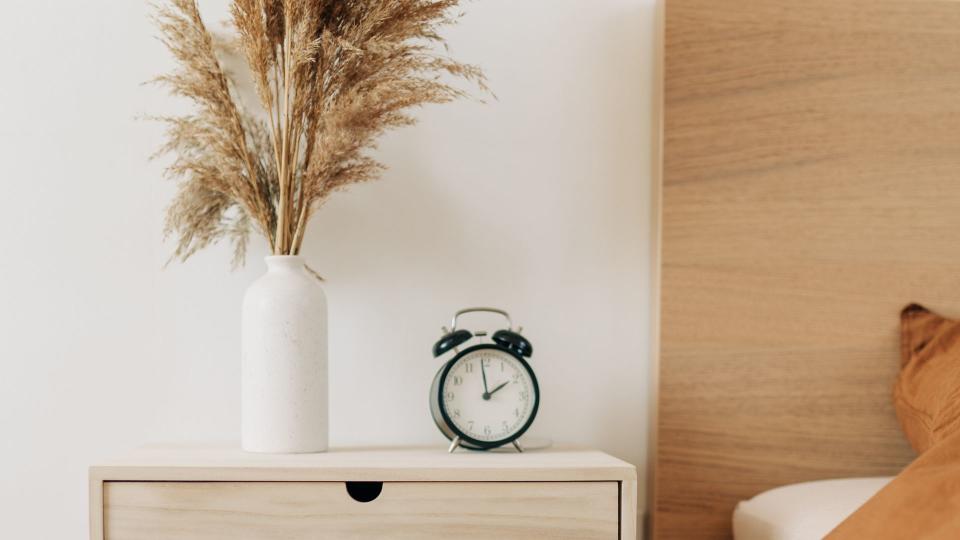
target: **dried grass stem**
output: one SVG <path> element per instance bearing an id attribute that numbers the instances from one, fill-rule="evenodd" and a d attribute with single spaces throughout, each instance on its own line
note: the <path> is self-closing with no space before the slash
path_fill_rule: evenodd
<path id="1" fill-rule="evenodd" d="M 166 173 L 179 182 L 178 192 L 168 210 L 165 231 L 179 237 L 174 257 L 184 260 L 203 247 L 226 237 L 235 244 L 235 263 L 242 262 L 253 226 L 265 236 L 273 254 L 299 254 L 311 214 L 333 193 L 352 184 L 377 178 L 384 167 L 369 154 L 384 131 L 416 122 L 409 109 L 429 103 L 443 103 L 465 96 L 463 91 L 447 83 L 445 76 L 471 81 L 486 90 L 481 70 L 434 52 L 445 44 L 439 29 L 456 21 L 459 0 L 233 0 L 231 10 L 238 46 L 249 67 L 264 114 L 249 114 L 241 107 L 231 79 L 222 68 L 214 42 L 202 20 L 195 0 L 169 0 L 156 8 L 156 20 L 163 40 L 178 63 L 175 72 L 157 78 L 175 94 L 191 100 L 197 108 L 189 115 L 161 119 L 168 124 L 167 141 L 160 152 L 175 156 Z"/>

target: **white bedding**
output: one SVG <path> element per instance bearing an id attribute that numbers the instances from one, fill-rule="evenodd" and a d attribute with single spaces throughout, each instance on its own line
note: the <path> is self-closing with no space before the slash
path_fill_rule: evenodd
<path id="1" fill-rule="evenodd" d="M 890 481 L 890 477 L 823 480 L 783 486 L 759 494 L 748 500 L 739 502 L 733 514 L 734 539 L 739 540 L 817 540 L 822 538 Z"/>

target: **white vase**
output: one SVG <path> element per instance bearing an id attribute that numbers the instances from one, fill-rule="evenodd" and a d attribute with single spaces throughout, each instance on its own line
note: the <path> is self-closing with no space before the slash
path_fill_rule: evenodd
<path id="1" fill-rule="evenodd" d="M 268 272 L 248 287 L 243 301 L 241 340 L 242 357 L 241 426 L 242 447 L 245 451 L 271 453 L 304 453 L 325 451 L 328 445 L 327 312 L 325 295 L 318 279 L 307 270 L 303 258 L 296 256 L 266 256 Z"/>

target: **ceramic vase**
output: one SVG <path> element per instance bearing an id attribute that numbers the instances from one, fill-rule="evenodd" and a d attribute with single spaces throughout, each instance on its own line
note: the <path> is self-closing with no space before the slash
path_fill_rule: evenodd
<path id="1" fill-rule="evenodd" d="M 243 300 L 241 340 L 242 360 L 241 383 L 241 440 L 243 451 L 273 453 L 305 453 L 326 451 L 328 443 L 327 311 L 325 295 L 319 280 L 306 269 L 304 258 L 297 256 L 266 256 L 267 273 L 248 287 Z"/>

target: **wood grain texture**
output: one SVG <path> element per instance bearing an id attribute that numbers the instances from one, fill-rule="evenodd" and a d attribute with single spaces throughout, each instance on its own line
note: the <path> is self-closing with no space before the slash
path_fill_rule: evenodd
<path id="1" fill-rule="evenodd" d="M 824 0 L 668 0 L 666 7 L 661 321 L 653 528 L 656 538 L 731 538 L 730 519 L 735 502 L 777 485 L 821 478 L 894 474 L 913 457 L 893 414 L 890 393 L 898 365 L 898 310 L 913 300 L 954 315 L 960 312 L 960 5 L 956 1 Z"/>
<path id="2" fill-rule="evenodd" d="M 360 504 L 348 495 L 343 483 L 325 482 L 107 482 L 104 493 L 106 538 L 110 540 L 150 540 L 159 538 L 185 540 L 243 539 L 248 540 L 312 540 L 317 538 L 423 540 L 457 538 L 481 540 L 524 540 L 532 538 L 612 540 L 618 535 L 617 482 L 413 482 L 384 483 L 381 495 L 374 501 Z"/>
<path id="3" fill-rule="evenodd" d="M 444 448 L 369 448 L 335 449 L 323 454 L 271 455 L 245 453 L 227 445 L 192 445 L 152 445 L 90 468 L 91 538 L 95 540 L 132 538 L 214 538 L 210 536 L 168 535 L 144 536 L 171 525 L 152 522 L 174 512 L 181 524 L 197 511 L 197 527 L 189 526 L 189 531 L 212 531 L 213 523 L 224 519 L 238 527 L 236 535 L 226 534 L 221 538 L 295 538 L 304 522 L 308 529 L 339 532 L 336 538 L 440 538 L 441 531 L 459 537 L 472 532 L 453 531 L 471 519 L 476 530 L 504 538 L 618 538 L 636 538 L 636 467 L 603 453 L 586 449 L 562 448 L 525 452 L 459 452 L 448 455 Z M 347 497 L 343 486 L 346 481 L 384 481 L 384 493 L 367 508 L 388 508 L 382 519 L 368 515 L 362 526 L 341 519 L 328 510 L 360 504 Z M 245 514 L 251 508 L 268 508 L 276 502 L 281 506 L 264 519 L 279 536 L 244 536 L 239 532 L 248 516 L 235 523 L 230 520 L 234 513 Z M 285 518 L 286 504 L 309 509 L 303 523 Z M 434 536 L 417 536 L 400 516 L 403 507 L 410 510 L 409 524 L 421 524 Z M 370 532 L 378 526 L 398 527 L 397 536 Z M 331 505 L 313 505 L 311 497 L 318 497 Z M 261 534 L 262 530 L 255 527 L 244 534 Z M 217 510 L 219 503 L 232 505 L 229 509 Z M 612 515 L 614 526 L 611 533 L 608 522 Z"/>

